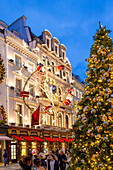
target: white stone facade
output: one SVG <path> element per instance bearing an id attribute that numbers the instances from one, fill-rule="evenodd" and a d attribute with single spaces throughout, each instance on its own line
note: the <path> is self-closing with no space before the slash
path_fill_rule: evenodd
<path id="1" fill-rule="evenodd" d="M 51 35 L 51 34 L 48 30 L 44 30 L 41 36 L 37 37 L 32 33 L 30 28 L 26 26 L 26 17 L 22 16 L 14 22 L 9 26 L 2 21 L 0 21 L 0 53 L 3 59 L 6 70 L 5 78 L 3 82 L 0 86 L 0 105 L 3 105 L 7 113 L 8 125 L 10 125 L 26 127 L 26 126 L 31 127 L 31 114 L 29 109 L 24 105 L 22 97 L 20 97 L 20 93 L 23 89 L 25 82 L 30 74 L 37 69 L 37 64 L 42 63 L 47 66 L 48 65 L 46 57 L 49 59 L 50 65 L 58 66 L 59 65 L 65 65 L 65 71 L 59 71 L 56 66 L 54 69 L 50 70 L 48 74 L 50 79 L 54 82 L 54 78 L 57 84 L 62 95 L 60 100 L 63 101 L 65 97 L 65 89 L 73 87 L 72 80 L 72 70 L 70 62 L 66 58 L 66 47 L 62 44 L 60 44 L 59 40 Z M 59 114 L 59 118 L 52 124 L 51 120 L 50 115 L 47 115 L 47 119 L 44 121 L 42 121 L 44 114 L 40 114 L 40 128 L 43 127 L 47 128 L 48 127 L 55 127 L 66 130 L 71 129 L 74 122 L 74 117 L 76 113 L 74 110 L 74 103 L 79 101 L 82 96 L 82 92 L 84 91 L 83 85 L 75 79 L 74 89 L 74 93 L 79 96 L 72 97 L 72 103 L 69 107 L 64 104 L 63 103 L 63 107 L 60 107 L 59 112 L 62 114 Z M 41 83 L 42 76 L 37 73 L 32 77 L 27 85 L 27 91 L 30 87 L 35 86 L 31 92 L 31 96 L 26 100 L 30 107 L 34 108 L 35 111 L 40 103 L 42 111 L 44 105 L 49 105 L 51 101 L 44 96 L 36 82 Z M 57 116 L 55 114 L 54 120 Z M 77 86 L 75 84 L 81 84 Z M 35 97 L 38 96 L 38 98 Z"/>

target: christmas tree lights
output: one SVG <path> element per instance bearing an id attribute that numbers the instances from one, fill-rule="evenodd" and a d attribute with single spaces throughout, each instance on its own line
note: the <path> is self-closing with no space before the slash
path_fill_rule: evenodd
<path id="1" fill-rule="evenodd" d="M 96 34 L 93 38 L 95 42 L 92 46 L 90 56 L 87 60 L 88 62 L 87 76 L 86 81 L 85 92 L 82 99 L 80 103 L 81 109 L 77 114 L 77 119 L 74 125 L 74 139 L 72 145 L 71 163 L 69 169 L 72 170 L 86 169 L 100 170 L 100 169 L 105 170 L 111 170 L 113 167 L 113 53 L 112 55 L 113 50 L 113 46 L 112 39 L 108 36 L 109 30 L 106 30 L 106 27 L 103 28 L 100 23 L 100 26 Z"/>

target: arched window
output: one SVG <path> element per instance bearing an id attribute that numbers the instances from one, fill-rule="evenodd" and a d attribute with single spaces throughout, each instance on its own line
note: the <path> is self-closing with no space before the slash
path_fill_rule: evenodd
<path id="1" fill-rule="evenodd" d="M 66 128 L 70 128 L 69 127 L 68 115 L 66 115 Z"/>
<path id="2" fill-rule="evenodd" d="M 62 116 L 60 112 L 59 114 L 58 123 L 59 127 L 62 127 Z"/>

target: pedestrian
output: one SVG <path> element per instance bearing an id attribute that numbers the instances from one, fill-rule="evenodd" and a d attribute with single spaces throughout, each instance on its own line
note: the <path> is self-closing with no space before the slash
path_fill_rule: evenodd
<path id="1" fill-rule="evenodd" d="M 24 169 L 22 170 L 31 170 L 31 164 L 32 160 L 30 156 L 27 156 L 22 159 L 24 160 L 19 162 L 20 166 Z"/>
<path id="2" fill-rule="evenodd" d="M 52 154 L 50 159 L 48 159 L 48 170 L 58 170 L 59 169 L 58 160 L 55 160 L 55 156 L 53 155 Z"/>
<path id="3" fill-rule="evenodd" d="M 8 160 L 7 162 L 8 157 L 8 153 L 6 149 L 4 149 L 4 156 L 3 154 L 4 160 L 4 166 L 6 166 L 6 164 L 9 165 Z"/>
<path id="4" fill-rule="evenodd" d="M 47 165 L 45 161 L 45 157 L 44 153 L 40 152 L 42 153 L 39 153 L 39 158 L 41 162 L 41 166 L 45 168 L 46 170 Z"/>
<path id="5" fill-rule="evenodd" d="M 35 167 L 34 170 L 45 170 L 45 168 L 41 166 L 41 162 L 40 159 L 36 158 L 35 160 L 34 158 L 34 163 Z"/>
<path id="6" fill-rule="evenodd" d="M 66 170 L 69 166 L 70 158 L 70 151 L 67 151 L 66 155 L 67 159 L 66 166 Z"/>
<path id="7" fill-rule="evenodd" d="M 63 151 L 60 151 L 60 170 L 65 170 L 66 168 L 66 164 L 67 160 L 66 156 Z"/>

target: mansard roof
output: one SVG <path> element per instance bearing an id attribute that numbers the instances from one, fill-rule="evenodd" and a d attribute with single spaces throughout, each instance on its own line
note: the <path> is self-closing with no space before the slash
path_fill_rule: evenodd
<path id="1" fill-rule="evenodd" d="M 0 24 L 4 26 L 6 28 L 8 28 L 8 26 L 4 21 L 0 20 Z"/>

